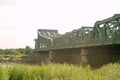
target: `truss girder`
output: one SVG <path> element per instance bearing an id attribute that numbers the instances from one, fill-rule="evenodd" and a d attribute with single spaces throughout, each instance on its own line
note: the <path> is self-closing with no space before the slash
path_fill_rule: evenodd
<path id="1" fill-rule="evenodd" d="M 112 41 L 113 44 L 117 39 L 120 39 L 119 36 L 120 38 L 119 34 L 120 36 L 120 15 L 118 14 L 116 15 L 115 15 L 112 17 L 101 21 L 97 21 L 94 26 L 93 30 L 93 34 L 92 34 L 94 39 L 96 40 L 103 41 L 103 44 L 105 40 L 105 42 L 109 41 L 107 42 Z"/>
<path id="2" fill-rule="evenodd" d="M 54 37 L 59 35 L 57 30 L 41 29 L 38 29 L 38 34 L 37 32 L 38 36 L 38 37 L 35 41 L 35 48 L 37 49 L 41 48 L 40 49 L 50 48 L 51 47 L 53 43 L 53 39 Z"/>
<path id="3" fill-rule="evenodd" d="M 37 46 L 38 44 L 37 49 L 42 50 L 60 49 L 69 48 L 83 47 L 94 46 L 103 45 L 116 44 L 120 44 L 120 14 L 115 14 L 115 15 L 109 18 L 99 21 L 97 21 L 94 25 L 94 27 L 88 27 L 84 26 L 79 29 L 74 30 L 70 32 L 68 32 L 62 35 L 58 34 L 57 30 L 40 30 L 39 28 L 38 33 L 38 39 L 36 39 L 36 44 Z"/>
<path id="4" fill-rule="evenodd" d="M 54 46 L 54 47 L 58 47 L 63 46 L 64 47 L 71 46 L 72 47 L 74 45 L 80 44 L 79 43 L 84 41 L 88 39 L 89 37 L 89 40 L 91 36 L 90 35 L 91 30 L 92 32 L 92 27 L 82 27 L 82 28 L 75 30 L 71 31 L 73 32 L 64 33 L 66 34 L 59 36 L 61 37 L 58 37 L 53 40 Z"/>

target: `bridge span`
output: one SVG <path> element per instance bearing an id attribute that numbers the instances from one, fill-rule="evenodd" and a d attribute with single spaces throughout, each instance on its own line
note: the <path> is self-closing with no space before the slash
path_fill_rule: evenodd
<path id="1" fill-rule="evenodd" d="M 57 30 L 43 29 L 38 29 L 37 35 L 37 39 L 35 39 L 35 50 L 37 56 L 38 54 L 41 61 L 52 62 L 57 62 L 61 63 L 65 62 L 78 64 L 87 65 L 85 64 L 90 64 L 91 66 L 102 65 L 106 63 L 111 62 L 119 61 L 120 59 L 120 14 L 116 14 L 111 17 L 100 21 L 96 21 L 93 27 L 85 26 L 83 26 L 79 29 L 74 30 L 70 32 L 66 32 L 65 34 L 59 34 Z"/>

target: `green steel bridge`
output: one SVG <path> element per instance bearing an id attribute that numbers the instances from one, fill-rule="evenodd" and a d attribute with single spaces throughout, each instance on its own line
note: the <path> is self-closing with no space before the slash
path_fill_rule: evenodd
<path id="1" fill-rule="evenodd" d="M 120 40 L 120 14 L 116 14 L 111 17 L 100 21 L 96 21 L 93 27 L 85 26 L 83 26 L 79 29 L 74 30 L 70 32 L 66 32 L 65 34 L 59 34 L 57 30 L 43 29 L 38 29 L 37 34 L 37 39 L 35 39 L 35 52 L 38 53 L 39 53 L 40 57 L 38 57 L 42 60 L 47 61 L 62 62 L 66 62 L 75 63 L 77 62 L 81 64 L 85 63 L 85 64 L 87 63 L 91 65 L 96 65 L 96 63 L 104 64 L 106 60 L 106 63 L 116 61 L 114 60 L 118 60 L 120 61 Z"/>
<path id="2" fill-rule="evenodd" d="M 92 27 L 84 26 L 79 29 L 74 30 L 70 32 L 68 32 L 64 34 L 59 34 L 57 30 L 38 29 L 38 36 L 36 40 L 35 38 L 35 50 L 38 51 L 54 50 L 70 48 L 76 48 L 85 47 L 96 46 L 107 45 L 120 44 L 120 14 L 115 14 L 115 15 L 109 18 L 99 21 L 95 22 L 94 26 Z"/>

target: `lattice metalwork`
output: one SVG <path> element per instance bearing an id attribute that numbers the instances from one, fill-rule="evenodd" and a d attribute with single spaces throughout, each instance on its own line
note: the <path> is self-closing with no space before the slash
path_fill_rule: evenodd
<path id="1" fill-rule="evenodd" d="M 91 35 L 90 37 L 90 32 L 94 29 L 91 27 L 82 27 L 82 28 L 75 30 L 74 30 L 71 32 L 65 33 L 65 34 L 58 37 L 54 38 L 53 43 L 54 43 L 54 47 L 58 47 L 59 49 L 59 47 L 64 48 L 68 48 L 68 46 L 71 47 L 75 46 L 79 46 L 81 42 L 82 43 L 84 44 L 84 40 L 85 41 L 89 38 L 90 40 Z M 81 45 L 82 45 L 82 44 L 81 43 Z"/>
<path id="2" fill-rule="evenodd" d="M 97 21 L 94 26 L 93 32 L 92 36 L 93 34 L 93 38 L 99 42 L 103 43 L 104 44 L 108 44 L 106 43 L 111 44 L 111 43 L 114 44 L 118 42 L 120 42 L 120 14 L 115 14 L 114 16 L 107 19 L 101 21 Z"/>
<path id="3" fill-rule="evenodd" d="M 49 30 L 39 29 L 38 32 L 38 38 L 36 40 L 36 48 L 34 48 L 40 51 L 45 50 L 54 50 L 59 49 L 72 48 L 83 47 L 94 46 L 107 45 L 116 44 L 120 44 L 120 14 L 115 14 L 115 15 L 109 18 L 99 21 L 96 22 L 93 27 L 90 27 L 84 26 L 79 29 L 74 30 L 70 32 L 68 32 L 62 35 L 58 34 L 57 30 Z"/>
<path id="4" fill-rule="evenodd" d="M 37 31 L 38 36 L 36 40 L 35 38 L 35 49 L 41 49 L 50 48 L 52 46 L 53 42 L 53 38 L 59 36 L 58 31 L 56 30 L 42 29 L 38 29 L 38 33 Z"/>

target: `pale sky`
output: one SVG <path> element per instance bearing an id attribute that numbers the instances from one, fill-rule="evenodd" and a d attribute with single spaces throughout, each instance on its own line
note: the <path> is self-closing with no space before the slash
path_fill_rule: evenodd
<path id="1" fill-rule="evenodd" d="M 23 48 L 27 45 L 33 48 L 34 48 L 34 41 L 33 41 L 37 36 L 37 29 L 55 29 L 59 30 L 59 33 L 63 33 L 71 31 L 74 29 L 77 29 L 81 27 L 82 26 L 93 26 L 94 24 L 97 20 L 101 20 L 112 16 L 115 14 L 119 14 L 120 12 L 120 0 L 0 0 L 0 48 L 4 48 L 2 49 L 9 48 Z"/>

